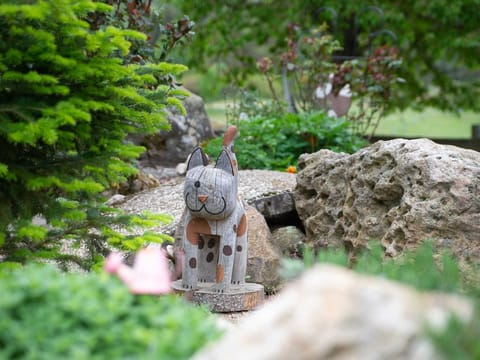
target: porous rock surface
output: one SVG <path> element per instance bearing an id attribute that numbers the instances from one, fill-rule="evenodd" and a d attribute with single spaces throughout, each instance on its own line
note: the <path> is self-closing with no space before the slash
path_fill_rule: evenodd
<path id="1" fill-rule="evenodd" d="M 437 246 L 450 248 L 456 255 L 465 258 L 480 258 L 480 153 L 447 145 L 440 145 L 426 139 L 407 140 L 396 139 L 389 141 L 380 141 L 351 155 L 322 150 L 316 153 L 302 155 L 299 160 L 299 170 L 294 196 L 299 217 L 305 226 L 307 240 L 317 247 L 336 246 L 350 249 L 365 245 L 371 239 L 380 240 L 385 247 L 387 254 L 394 256 L 426 239 L 432 239 Z"/>
<path id="2" fill-rule="evenodd" d="M 422 293 L 412 288 L 379 278 L 357 274 L 349 270 L 329 265 L 318 265 L 294 282 L 286 287 L 263 307 L 240 320 L 236 326 L 228 331 L 224 337 L 196 354 L 194 360 L 252 359 L 273 360 L 308 359 L 343 360 L 359 359 L 380 360 L 413 360 L 440 359 L 430 342 L 424 337 L 425 324 L 437 330 L 445 327 L 450 315 L 454 314 L 464 321 L 468 321 L 472 315 L 472 304 L 467 300 L 458 296 L 435 293 Z"/>

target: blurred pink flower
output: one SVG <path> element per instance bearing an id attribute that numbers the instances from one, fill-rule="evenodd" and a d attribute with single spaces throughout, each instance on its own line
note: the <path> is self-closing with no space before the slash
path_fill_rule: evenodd
<path id="1" fill-rule="evenodd" d="M 158 295 L 171 292 L 171 277 L 168 265 L 168 262 L 165 250 L 151 247 L 147 247 L 138 251 L 136 255 L 133 267 L 129 267 L 123 263 L 121 255 L 117 253 L 111 253 L 105 261 L 104 268 L 107 272 L 116 274 L 127 286 L 132 294 L 145 294 Z"/>

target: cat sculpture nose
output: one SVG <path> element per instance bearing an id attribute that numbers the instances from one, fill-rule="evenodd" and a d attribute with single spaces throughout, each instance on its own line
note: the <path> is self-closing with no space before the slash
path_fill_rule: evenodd
<path id="1" fill-rule="evenodd" d="M 208 197 L 207 195 L 198 195 L 198 197 L 197 197 L 200 202 L 204 204 L 207 201 Z"/>

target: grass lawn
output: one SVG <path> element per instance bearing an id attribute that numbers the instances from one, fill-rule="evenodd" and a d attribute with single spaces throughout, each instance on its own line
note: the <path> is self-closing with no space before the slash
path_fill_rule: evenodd
<path id="1" fill-rule="evenodd" d="M 222 100 L 218 101 L 205 103 L 205 108 L 214 129 L 214 130 L 218 130 L 226 128 L 226 116 L 225 109 L 226 103 Z"/>
<path id="2" fill-rule="evenodd" d="M 442 112 L 436 109 L 428 108 L 421 112 L 409 110 L 399 113 L 392 114 L 382 119 L 376 132 L 377 135 L 384 135 L 402 137 L 418 137 L 441 138 L 471 138 L 471 125 L 476 124 L 480 124 L 480 114 L 471 112 L 462 112 L 459 117 L 452 113 Z"/>
<path id="3" fill-rule="evenodd" d="M 421 112 L 410 110 L 395 113 L 388 116 L 381 120 L 375 135 L 393 136 L 398 137 L 417 137 L 440 138 L 471 138 L 471 125 L 476 124 L 480 124 L 480 115 L 472 112 L 463 112 L 458 116 L 452 113 L 443 112 L 432 108 L 428 108 Z M 219 101 L 206 103 L 206 110 L 215 129 L 221 129 L 225 127 L 225 101 Z"/>

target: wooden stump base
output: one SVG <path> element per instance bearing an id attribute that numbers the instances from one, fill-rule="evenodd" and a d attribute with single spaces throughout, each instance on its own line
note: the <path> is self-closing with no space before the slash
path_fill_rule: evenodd
<path id="1" fill-rule="evenodd" d="M 227 293 L 217 293 L 213 291 L 213 287 L 214 283 L 198 283 L 198 290 L 189 290 L 182 288 L 182 280 L 177 280 L 172 285 L 174 293 L 180 294 L 187 300 L 198 305 L 206 305 L 211 311 L 220 313 L 229 312 L 250 311 L 263 304 L 264 298 L 264 289 L 263 285 L 252 283 L 248 283 L 237 285 L 231 285 Z"/>

